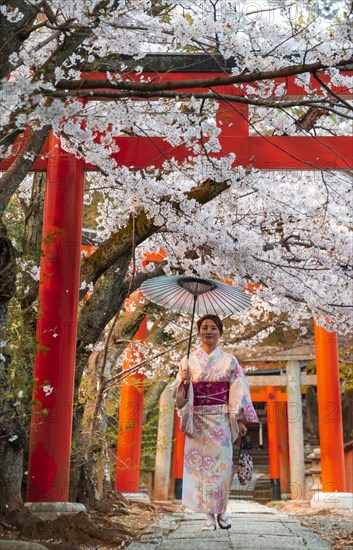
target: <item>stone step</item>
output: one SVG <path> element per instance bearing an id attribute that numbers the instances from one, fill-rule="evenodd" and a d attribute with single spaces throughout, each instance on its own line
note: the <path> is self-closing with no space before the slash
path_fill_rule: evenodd
<path id="1" fill-rule="evenodd" d="M 235 500 L 249 500 L 261 503 L 266 503 L 272 500 L 272 490 L 270 478 L 254 472 L 253 477 L 249 484 L 245 486 L 241 486 L 237 478 L 235 476 L 230 492 L 230 499 Z"/>

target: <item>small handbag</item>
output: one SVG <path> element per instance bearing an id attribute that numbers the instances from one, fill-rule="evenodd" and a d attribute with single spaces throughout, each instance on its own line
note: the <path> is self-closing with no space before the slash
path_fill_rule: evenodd
<path id="1" fill-rule="evenodd" d="M 238 478 L 240 485 L 245 485 L 252 479 L 253 469 L 253 462 L 252 458 L 249 453 L 248 445 L 246 437 L 242 436 L 241 439 L 240 446 L 238 463 L 237 472 Z"/>

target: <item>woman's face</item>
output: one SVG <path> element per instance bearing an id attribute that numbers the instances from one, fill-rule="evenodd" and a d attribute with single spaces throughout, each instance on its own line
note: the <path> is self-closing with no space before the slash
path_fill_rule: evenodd
<path id="1" fill-rule="evenodd" d="M 200 328 L 199 335 L 201 339 L 202 344 L 207 345 L 207 347 L 213 348 L 217 347 L 221 334 L 219 329 L 215 323 L 211 319 L 207 319 L 202 322 Z"/>

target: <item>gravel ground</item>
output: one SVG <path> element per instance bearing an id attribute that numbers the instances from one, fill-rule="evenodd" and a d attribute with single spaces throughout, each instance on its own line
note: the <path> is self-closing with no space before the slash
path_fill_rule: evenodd
<path id="1" fill-rule="evenodd" d="M 303 525 L 315 533 L 321 538 L 330 544 L 331 550 L 353 550 L 353 510 L 341 509 L 316 510 L 307 506 L 298 506 L 298 504 L 292 504 L 288 502 L 281 507 L 281 510 L 292 516 L 296 517 Z"/>
<path id="2" fill-rule="evenodd" d="M 172 503 L 149 503 L 137 501 L 123 501 L 112 491 L 111 494 L 94 509 L 87 508 L 87 513 L 82 513 L 69 517 L 64 517 L 51 521 L 42 521 L 27 510 L 23 509 L 0 517 L 0 549 L 4 540 L 18 540 L 30 542 L 39 542 L 49 550 L 125 550 L 132 541 L 139 538 L 151 524 L 178 510 L 180 508 Z"/>
<path id="3" fill-rule="evenodd" d="M 314 532 L 329 543 L 331 549 L 353 550 L 353 518 L 352 514 L 348 514 L 347 517 L 333 513 L 324 515 L 295 516 L 306 527 Z"/>

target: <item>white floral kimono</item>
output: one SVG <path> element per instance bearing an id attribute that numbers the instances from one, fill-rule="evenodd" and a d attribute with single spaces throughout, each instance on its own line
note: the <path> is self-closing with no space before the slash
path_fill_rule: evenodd
<path id="1" fill-rule="evenodd" d="M 251 401 L 249 388 L 243 372 L 235 357 L 217 348 L 209 355 L 200 347 L 188 359 L 191 382 L 186 391 L 179 374 L 170 387 L 181 417 L 181 426 L 186 435 L 185 444 L 182 504 L 195 511 L 214 514 L 222 514 L 226 509 L 233 476 L 232 444 L 239 435 L 238 419 L 258 423 L 257 415 Z M 214 403 L 209 405 L 201 405 L 200 389 L 208 386 L 214 393 L 212 399 L 204 401 Z M 229 388 L 229 393 L 215 392 L 215 388 L 224 387 Z M 184 357 L 180 364 L 179 370 L 188 363 Z M 196 387 L 199 395 L 196 401 Z M 215 404 L 219 400 L 221 404 Z"/>

